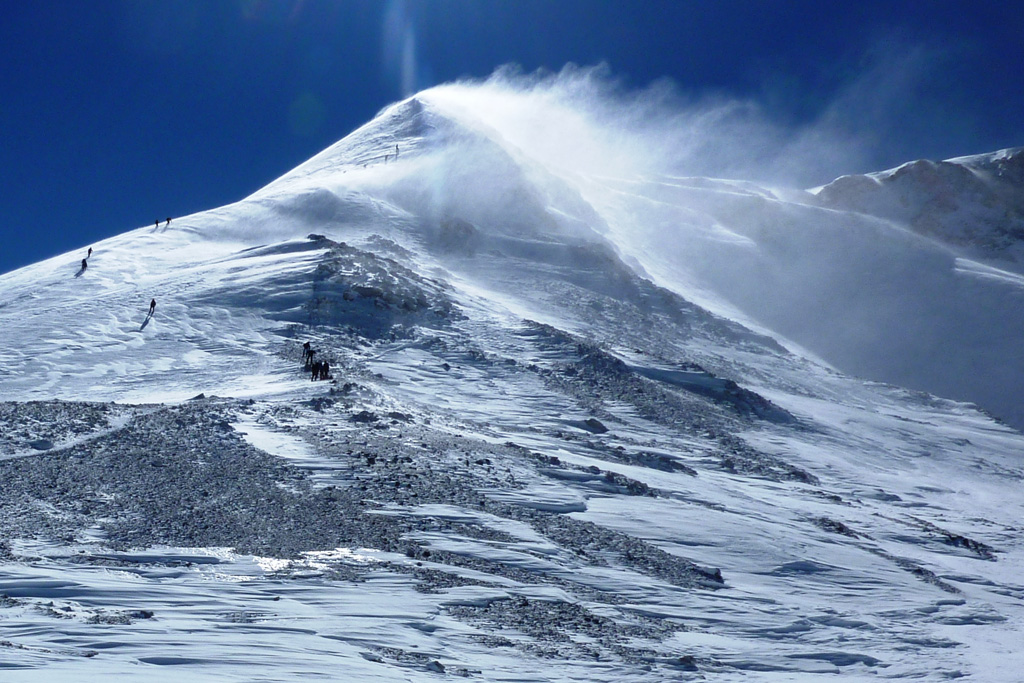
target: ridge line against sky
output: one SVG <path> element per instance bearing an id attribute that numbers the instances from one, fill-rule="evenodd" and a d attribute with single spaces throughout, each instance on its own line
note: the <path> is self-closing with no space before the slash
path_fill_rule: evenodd
<path id="1" fill-rule="evenodd" d="M 670 107 L 721 107 L 733 113 L 727 133 L 741 138 L 749 128 L 803 147 L 802 155 L 821 154 L 813 169 L 790 169 L 781 180 L 810 187 L 845 173 L 879 170 L 916 158 L 945 158 L 1024 145 L 1024 89 L 1016 72 L 1024 59 L 1024 6 L 993 1 L 863 2 L 840 6 L 806 0 L 768 1 L 485 0 L 98 0 L 88 3 L 52 1 L 8 4 L 0 30 L 0 124 L 4 133 L 0 165 L 5 170 L 0 199 L 0 273 L 154 222 L 237 201 L 334 143 L 389 103 L 419 89 L 462 78 L 484 79 L 503 64 L 558 72 L 568 63 L 605 66 L 622 100 L 652 86 L 671 91 Z"/>

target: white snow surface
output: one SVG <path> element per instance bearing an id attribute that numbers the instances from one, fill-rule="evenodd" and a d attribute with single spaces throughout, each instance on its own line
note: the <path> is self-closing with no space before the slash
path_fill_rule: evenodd
<path id="1" fill-rule="evenodd" d="M 1017 681 L 1024 666 L 1023 404 L 1024 285 L 1015 213 L 996 242 L 965 241 L 952 235 L 992 235 L 993 212 L 1020 200 L 1024 187 L 1005 169 L 1021 157 L 1013 150 L 840 181 L 812 192 L 786 192 L 741 181 L 580 171 L 541 155 L 514 117 L 487 117 L 472 86 L 445 86 L 396 104 L 338 143 L 241 202 L 94 243 L 88 268 L 79 272 L 80 253 L 69 253 L 0 276 L 0 400 L 118 403 L 114 413 L 90 433 L 63 424 L 19 423 L 0 466 L 79 453 L 130 426 L 128 409 L 144 416 L 204 393 L 232 415 L 224 427 L 284 464 L 322 495 L 368 483 L 394 455 L 448 440 L 423 458 L 432 475 L 481 472 L 478 483 L 438 499 L 367 500 L 367 514 L 410 524 L 401 540 L 420 550 L 333 546 L 267 556 L 226 547 L 112 544 L 103 525 L 70 537 L 19 530 L 0 566 L 0 679 L 5 681 L 122 680 L 436 680 L 460 676 L 491 681 L 813 680 L 819 678 Z M 589 545 L 579 529 L 598 529 L 722 573 L 723 581 L 689 584 L 616 546 Z M 956 206 L 936 220 L 944 229 L 921 229 L 935 169 L 948 173 Z M 311 382 L 298 356 L 305 339 L 332 360 L 334 381 Z M 970 179 L 981 177 L 996 197 L 972 203 Z M 213 435 L 203 458 L 219 457 Z"/>

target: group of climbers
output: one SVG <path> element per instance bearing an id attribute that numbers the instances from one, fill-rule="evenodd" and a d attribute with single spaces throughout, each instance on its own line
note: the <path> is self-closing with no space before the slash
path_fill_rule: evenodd
<path id="1" fill-rule="evenodd" d="M 330 374 L 330 364 L 327 360 L 319 361 L 314 361 L 316 350 L 312 348 L 308 341 L 303 344 L 303 357 L 305 370 L 311 372 L 311 381 L 324 380 L 328 380 L 333 379 Z"/>
<path id="2" fill-rule="evenodd" d="M 383 159 L 385 166 L 393 157 L 396 162 L 399 157 L 399 147 L 396 143 L 394 153 L 387 153 L 370 158 L 362 162 L 362 168 L 367 168 L 372 163 L 378 160 Z"/>

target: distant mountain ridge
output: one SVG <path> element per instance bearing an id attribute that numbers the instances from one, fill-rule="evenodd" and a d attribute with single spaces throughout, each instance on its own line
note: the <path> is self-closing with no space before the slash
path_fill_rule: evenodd
<path id="1" fill-rule="evenodd" d="M 1024 146 L 936 162 L 924 160 L 910 162 L 890 170 L 863 175 L 843 176 L 821 188 L 817 195 L 824 205 L 833 208 L 855 211 L 903 222 L 920 234 L 938 239 L 982 257 L 996 258 L 1013 263 L 1019 273 L 1024 267 Z"/>

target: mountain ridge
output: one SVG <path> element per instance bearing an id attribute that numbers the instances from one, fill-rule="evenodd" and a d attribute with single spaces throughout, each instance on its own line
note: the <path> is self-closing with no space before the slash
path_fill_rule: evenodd
<path id="1" fill-rule="evenodd" d="M 971 252 L 982 258 L 997 259 L 1004 266 L 1020 273 L 1024 240 L 1024 203 L 1020 189 L 1024 184 L 1024 148 L 1018 147 L 937 162 L 922 160 L 910 162 L 890 170 L 859 176 L 844 176 L 821 188 L 816 194 L 826 206 L 854 210 L 904 222 L 917 232 Z"/>

